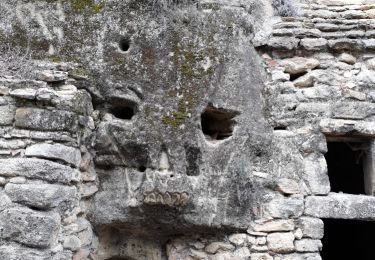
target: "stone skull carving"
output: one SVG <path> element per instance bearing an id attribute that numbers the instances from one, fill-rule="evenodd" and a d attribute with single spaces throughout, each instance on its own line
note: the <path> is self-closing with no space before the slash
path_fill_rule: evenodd
<path id="1" fill-rule="evenodd" d="M 261 93 L 263 82 L 262 68 L 252 42 L 255 13 L 262 10 L 255 5 L 228 5 L 221 3 L 214 3 L 178 5 L 171 9 L 142 2 L 133 2 L 117 6 L 123 10 L 114 14 L 111 19 L 119 19 L 115 26 L 108 25 L 101 36 L 104 40 L 99 59 L 102 65 L 94 69 L 98 81 L 94 90 L 99 96 L 96 109 L 101 111 L 101 122 L 97 130 L 95 145 L 97 170 L 100 180 L 100 190 L 93 199 L 91 217 L 96 226 L 110 227 L 135 235 L 162 239 L 180 232 L 202 232 L 201 227 L 205 226 L 208 232 L 219 228 L 230 229 L 246 228 L 247 222 L 257 214 L 262 187 L 252 179 L 252 171 L 258 171 L 267 153 L 266 127 L 263 114 Z"/>

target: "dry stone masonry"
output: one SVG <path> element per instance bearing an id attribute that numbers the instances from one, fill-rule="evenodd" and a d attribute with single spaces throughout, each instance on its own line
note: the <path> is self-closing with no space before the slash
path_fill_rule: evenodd
<path id="1" fill-rule="evenodd" d="M 0 9 L 0 259 L 9 260 L 250 260 L 294 260 L 373 259 L 375 219 L 375 0 L 304 0 L 296 1 L 216 0 L 182 1 L 160 0 L 3 0 Z"/>

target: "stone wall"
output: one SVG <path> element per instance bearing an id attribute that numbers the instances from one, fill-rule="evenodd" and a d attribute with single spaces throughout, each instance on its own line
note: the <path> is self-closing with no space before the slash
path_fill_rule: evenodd
<path id="1" fill-rule="evenodd" d="M 0 9 L 5 14 L 0 20 L 1 57 L 0 64 L 0 259 L 60 260 L 65 259 L 83 260 L 134 259 L 139 260 L 186 259 L 319 260 L 324 232 L 323 219 L 375 220 L 374 178 L 375 94 L 375 34 L 374 5 L 368 1 L 306 1 L 293 7 L 296 17 L 280 17 L 272 13 L 272 3 L 268 1 L 112 1 L 16 1 L 6 0 Z M 327 140 L 358 140 L 367 142 L 365 168 L 367 196 L 332 192 L 324 156 L 327 151 Z"/>

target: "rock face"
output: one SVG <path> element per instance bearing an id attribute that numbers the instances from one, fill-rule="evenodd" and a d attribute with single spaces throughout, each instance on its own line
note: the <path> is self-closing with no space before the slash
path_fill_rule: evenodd
<path id="1" fill-rule="evenodd" d="M 135 0 L 119 1 L 23 1 L 4 0 L 0 6 L 0 175 L 0 259 L 52 260 L 119 259 L 159 260 L 170 259 L 255 259 L 259 260 L 298 259 L 319 260 L 324 233 L 323 218 L 375 221 L 374 193 L 375 81 L 373 4 L 365 1 L 259 1 L 202 0 L 198 1 Z M 363 160 L 366 196 L 334 192 L 325 156 L 328 141 L 356 143 L 353 148 Z"/>

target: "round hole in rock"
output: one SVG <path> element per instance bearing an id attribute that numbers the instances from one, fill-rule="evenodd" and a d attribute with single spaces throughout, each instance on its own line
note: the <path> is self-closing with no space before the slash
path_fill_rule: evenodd
<path id="1" fill-rule="evenodd" d="M 144 166 L 139 166 L 138 169 L 138 171 L 143 172 L 145 172 L 147 168 Z"/>
<path id="2" fill-rule="evenodd" d="M 121 51 L 126 52 L 130 49 L 130 40 L 128 38 L 124 38 L 122 39 L 121 39 L 119 43 L 119 47 Z"/>
<path id="3" fill-rule="evenodd" d="M 134 108 L 130 106 L 118 106 L 110 109 L 110 112 L 117 118 L 127 120 L 131 120 L 135 113 Z"/>

